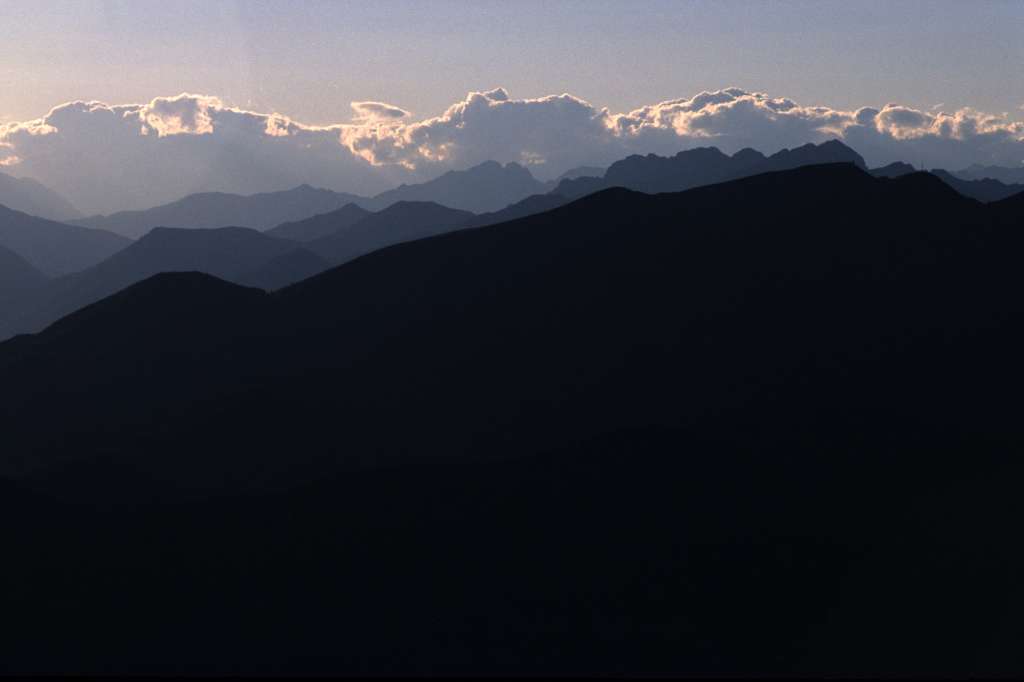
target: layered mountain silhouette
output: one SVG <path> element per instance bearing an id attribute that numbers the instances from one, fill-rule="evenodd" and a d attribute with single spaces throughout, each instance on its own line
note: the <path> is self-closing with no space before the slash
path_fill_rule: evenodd
<path id="1" fill-rule="evenodd" d="M 965 180 L 941 169 L 934 169 L 930 172 L 964 195 L 986 203 L 1000 200 L 1024 192 L 1024 184 L 1006 184 L 998 180 L 989 178 L 974 180 Z"/>
<path id="2" fill-rule="evenodd" d="M 54 221 L 65 221 L 80 218 L 81 214 L 67 199 L 32 178 L 16 178 L 0 172 L 0 204 L 14 210 Z"/>
<path id="3" fill-rule="evenodd" d="M 94 216 L 73 221 L 75 225 L 106 230 L 134 238 L 139 238 L 155 227 L 206 228 L 242 226 L 260 230 L 268 230 L 285 224 L 302 222 L 314 216 L 333 212 L 352 204 L 368 211 L 378 212 L 398 202 L 434 202 L 452 208 L 474 212 L 496 211 L 532 195 L 549 191 L 553 184 L 537 181 L 526 168 L 514 163 L 505 164 L 489 161 L 462 171 L 450 171 L 428 182 L 401 186 L 372 197 L 367 197 L 315 188 L 305 185 L 286 191 L 256 194 L 247 196 L 214 192 L 189 195 L 172 203 L 140 211 L 126 211 L 106 216 Z M 282 227 L 279 236 L 300 241 L 310 241 L 326 234 L 288 234 L 289 228 Z M 314 229 L 311 223 L 305 228 Z"/>
<path id="4" fill-rule="evenodd" d="M 13 251 L 47 276 L 56 276 L 83 270 L 111 256 L 131 243 L 130 239 L 105 231 L 68 225 L 40 218 L 0 205 L 0 245 Z"/>
<path id="5" fill-rule="evenodd" d="M 881 178 L 896 178 L 913 173 L 918 172 L 916 168 L 910 164 L 903 162 L 894 162 L 883 167 L 871 169 L 870 172 L 873 176 Z"/>
<path id="6" fill-rule="evenodd" d="M 400 201 L 379 212 L 370 214 L 358 222 L 347 225 L 348 213 L 339 215 L 338 229 L 329 235 L 307 243 L 305 247 L 333 264 L 340 264 L 387 246 L 432 236 L 457 229 L 473 219 L 474 215 L 470 212 L 453 209 L 432 202 Z M 331 218 L 329 214 L 310 219 L 317 226 Z M 305 231 L 305 226 L 293 226 L 294 230 Z"/>
<path id="7" fill-rule="evenodd" d="M 332 267 L 332 263 L 304 248 L 294 248 L 254 268 L 230 278 L 233 282 L 270 291 L 279 289 L 316 275 Z"/>
<path id="8" fill-rule="evenodd" d="M 159 274 L 66 317 L 42 333 L 0 344 L 0 473 L 3 504 L 18 504 L 0 571 L 4 617 L 17 624 L 0 645 L 4 672 L 432 673 L 745 675 L 896 674 L 989 675 L 1022 669 L 1017 622 L 1024 598 L 1017 586 L 1024 558 L 1018 541 L 1021 426 L 1014 399 L 1024 378 L 1024 325 L 1018 320 L 1021 196 L 986 205 L 964 197 L 930 173 L 876 179 L 850 162 L 763 174 L 683 192 L 651 195 L 613 188 L 520 220 L 390 246 L 271 294 L 194 273 Z"/>
<path id="9" fill-rule="evenodd" d="M 1015 184 L 1024 185 L 1024 166 L 1012 167 L 1006 167 L 987 165 L 974 164 L 953 174 L 965 180 L 976 180 L 993 179 L 1009 185 Z"/>
<path id="10" fill-rule="evenodd" d="M 790 169 L 808 165 L 843 162 L 866 168 L 863 158 L 841 142 L 833 140 L 816 145 L 809 144 L 791 150 L 785 149 L 767 157 L 758 151 L 746 148 L 729 157 L 715 147 L 698 148 L 681 152 L 673 157 L 663 157 L 652 154 L 645 156 L 634 155 L 612 164 L 602 177 L 580 177 L 561 181 L 553 192 L 572 199 L 611 187 L 622 187 L 648 193 L 674 192 L 762 173 Z"/>
<path id="11" fill-rule="evenodd" d="M 0 246 L 0 303 L 11 297 L 23 296 L 40 288 L 47 282 L 48 278 L 19 255 L 8 249 Z"/>
<path id="12" fill-rule="evenodd" d="M 460 227 L 478 227 L 505 222 L 544 212 L 561 206 L 568 202 L 566 198 L 556 194 L 538 194 L 526 198 L 497 211 L 478 215 L 471 218 Z"/>
<path id="13" fill-rule="evenodd" d="M 360 202 L 364 207 L 379 211 L 399 202 L 433 202 L 451 208 L 477 213 L 496 211 L 532 195 L 542 193 L 551 189 L 551 185 L 539 181 L 524 167 L 515 163 L 500 164 L 494 161 L 489 161 L 462 171 L 450 171 L 428 182 L 402 186 L 377 195 L 368 202 Z"/>
<path id="14" fill-rule="evenodd" d="M 283 223 L 267 231 L 268 235 L 300 242 L 309 242 L 332 234 L 338 231 L 349 227 L 369 216 L 371 212 L 354 203 L 350 203 L 340 208 L 301 220 Z"/>
<path id="15" fill-rule="evenodd" d="M 286 222 L 299 220 L 338 209 L 354 201 L 363 201 L 363 197 L 303 185 L 290 190 L 256 194 L 247 196 L 223 193 L 203 193 L 190 195 L 172 203 L 140 211 L 127 211 L 105 216 L 95 216 L 75 221 L 76 225 L 107 230 L 133 238 L 141 237 L 156 227 L 201 228 L 214 228 L 230 226 L 241 226 L 261 230 L 266 230 Z"/>
<path id="16" fill-rule="evenodd" d="M 310 253 L 302 251 L 297 243 L 272 237 L 248 228 L 222 228 L 201 230 L 176 228 L 156 228 L 141 239 L 104 261 L 79 273 L 55 279 L 16 300 L 10 300 L 0 307 L 0 336 L 39 331 L 60 318 L 156 274 L 170 272 L 199 272 L 261 288 L 279 288 L 320 272 L 330 266 Z"/>
<path id="17" fill-rule="evenodd" d="M 1002 200 L 1017 194 L 1024 192 L 1024 185 L 1008 185 L 990 178 L 971 180 L 966 180 L 942 169 L 933 169 L 929 172 L 963 195 L 987 203 Z M 914 167 L 908 164 L 900 162 L 895 162 L 884 167 L 872 169 L 871 173 L 877 177 L 898 177 L 917 171 Z"/>
<path id="18" fill-rule="evenodd" d="M 570 180 L 582 177 L 603 177 L 607 169 L 603 167 L 595 166 L 580 166 L 571 169 L 559 175 L 556 179 L 556 184 L 564 180 Z"/>
<path id="19" fill-rule="evenodd" d="M 120 254 L 117 270 L 204 269 L 235 277 L 327 248 L 342 265 L 270 294 L 192 271 L 157 274 L 68 315 L 41 333 L 0 343 L 0 509 L 17 522 L 6 532 L 0 607 L 13 627 L 0 644 L 0 671 L 11 673 L 427 674 L 836 675 L 987 676 L 1024 670 L 1019 644 L 1021 471 L 1018 447 L 1024 440 L 1015 398 L 1024 379 L 1019 294 L 1024 194 L 986 204 L 965 197 L 932 173 L 866 170 L 846 161 L 759 174 L 679 192 L 649 194 L 615 187 L 578 199 L 532 197 L 487 217 L 414 202 L 399 203 L 304 245 L 248 230 L 157 230 Z M 766 162 L 752 151 L 730 157 L 701 149 L 701 164 L 726 170 Z M 653 192 L 660 186 L 643 161 L 632 176 Z M 689 165 L 652 161 L 689 183 Z"/>
<path id="20" fill-rule="evenodd" d="M 243 227 L 195 229 L 157 227 L 122 251 L 80 273 L 56 279 L 17 298 L 0 302 L 0 339 L 41 330 L 63 316 L 144 279 L 163 272 L 200 272 L 259 289 L 276 290 L 317 274 L 333 266 L 387 246 L 460 229 L 485 225 L 537 212 L 565 202 L 561 197 L 538 195 L 494 214 L 480 216 L 427 202 L 400 202 L 374 214 L 349 203 L 340 209 L 299 222 L 286 223 L 263 233 Z M 299 240 L 286 239 L 280 235 L 292 235 Z"/>

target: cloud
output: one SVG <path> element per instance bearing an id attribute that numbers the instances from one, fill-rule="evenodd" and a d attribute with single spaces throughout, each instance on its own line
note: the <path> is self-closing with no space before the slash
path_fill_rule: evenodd
<path id="1" fill-rule="evenodd" d="M 192 191 L 252 192 L 279 189 L 305 183 L 369 195 L 402 182 L 422 181 L 440 173 L 490 160 L 528 164 L 542 177 L 552 177 L 576 165 L 605 165 L 634 152 L 669 154 L 695 146 L 714 145 L 730 153 L 748 145 L 765 152 L 835 137 L 843 139 L 875 166 L 902 159 L 931 167 L 959 168 L 975 163 L 1018 166 L 1024 158 L 1024 123 L 971 109 L 922 111 L 896 103 L 850 110 L 804 105 L 787 98 L 732 87 L 658 103 L 615 114 L 568 93 L 516 100 L 504 88 L 470 93 L 437 116 L 416 120 L 398 105 L 372 101 L 352 102 L 352 120 L 325 126 L 308 126 L 279 113 L 260 113 L 231 107 L 211 95 L 189 94 L 157 98 L 146 104 L 111 105 L 100 102 L 72 102 L 56 107 L 40 120 L 0 124 L 0 163 L 9 172 L 31 176 L 53 187 L 87 210 L 106 212 L 170 201 Z"/>
<path id="2" fill-rule="evenodd" d="M 417 122 L 383 126 L 352 125 L 342 127 L 341 139 L 348 148 L 375 166 L 399 165 L 410 170 L 432 168 L 463 167 L 489 160 L 514 161 L 537 164 L 550 162 L 557 166 L 579 165 L 612 143 L 614 138 L 607 125 L 607 112 L 595 110 L 590 104 L 569 94 L 555 95 L 535 99 L 513 100 L 503 88 L 484 92 L 472 92 L 464 100 L 449 107 L 442 115 Z"/>
<path id="3" fill-rule="evenodd" d="M 388 188 L 408 177 L 406 170 L 374 166 L 352 152 L 340 141 L 340 126 L 307 126 L 278 113 L 263 114 L 230 107 L 214 96 L 183 94 L 173 97 L 157 98 L 146 104 L 111 105 L 100 102 L 71 102 L 54 108 L 42 119 L 0 126 L 0 161 L 7 163 L 7 172 L 33 177 L 60 192 L 85 211 L 107 213 L 128 208 L 142 208 L 170 201 L 196 191 L 254 192 L 275 190 L 305 183 L 370 195 Z"/>
<path id="4" fill-rule="evenodd" d="M 213 117 L 217 111 L 225 107 L 217 97 L 183 94 L 174 97 L 164 97 L 156 98 L 137 112 L 138 117 L 146 124 L 142 129 L 145 135 L 150 129 L 155 131 L 159 137 L 183 134 L 213 134 Z"/>
<path id="5" fill-rule="evenodd" d="M 357 120 L 363 121 L 386 120 L 392 120 L 404 118 L 410 115 L 410 113 L 396 106 L 385 103 L 373 101 L 355 101 L 350 103 Z"/>

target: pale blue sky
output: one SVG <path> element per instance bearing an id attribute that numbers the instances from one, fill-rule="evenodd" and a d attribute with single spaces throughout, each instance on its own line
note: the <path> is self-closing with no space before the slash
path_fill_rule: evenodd
<path id="1" fill-rule="evenodd" d="M 469 91 L 505 86 L 515 98 L 569 92 L 616 111 L 730 85 L 843 109 L 897 102 L 923 109 L 969 107 L 1024 118 L 1024 2 L 867 2 L 750 2 L 452 1 L 301 2 L 126 0 L 68 2 L 0 0 L 0 120 L 22 120 L 43 115 L 53 105 L 73 99 L 97 99 L 112 103 L 137 102 L 184 91 L 216 95 L 233 105 L 284 113 L 309 124 L 349 120 L 351 100 L 378 100 L 394 103 L 421 117 L 436 114 Z"/>

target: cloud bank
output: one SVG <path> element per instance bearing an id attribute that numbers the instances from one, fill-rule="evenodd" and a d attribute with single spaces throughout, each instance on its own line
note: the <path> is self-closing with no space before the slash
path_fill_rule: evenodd
<path id="1" fill-rule="evenodd" d="M 567 93 L 531 99 L 514 99 L 505 89 L 471 93 L 438 116 L 415 121 L 411 113 L 393 104 L 371 101 L 352 102 L 350 120 L 327 126 L 305 125 L 279 113 L 262 113 L 230 107 L 214 96 L 189 94 L 157 98 L 146 104 L 112 105 L 100 102 L 73 102 L 57 106 L 41 119 L 0 125 L 0 164 L 8 172 L 34 178 L 59 191 L 89 213 L 151 206 L 197 191 L 258 192 L 276 190 L 304 183 L 369 195 L 403 182 L 415 182 L 488 160 L 523 162 L 543 177 L 551 177 L 577 165 L 604 165 L 631 153 L 669 154 L 696 146 L 714 145 L 730 153 L 748 145 L 770 154 L 779 149 L 836 137 L 856 148 L 872 166 L 902 160 L 931 167 L 960 168 L 973 163 L 1018 166 L 1024 162 L 1024 122 L 967 108 L 952 112 L 919 110 L 897 104 L 848 110 L 802 105 L 787 98 L 732 88 L 657 103 L 625 113 L 613 113 Z"/>

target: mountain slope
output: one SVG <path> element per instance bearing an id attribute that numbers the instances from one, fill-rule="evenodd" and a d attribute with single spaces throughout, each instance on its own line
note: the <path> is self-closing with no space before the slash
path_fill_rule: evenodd
<path id="1" fill-rule="evenodd" d="M 62 317 L 136 283 L 161 273 L 194 271 L 233 281 L 244 279 L 253 285 L 270 284 L 283 285 L 322 270 L 303 263 L 291 267 L 289 262 L 270 265 L 274 260 L 295 250 L 297 243 L 271 237 L 251 229 L 234 227 L 202 230 L 174 228 L 158 228 L 108 259 L 84 271 L 51 281 L 24 299 L 10 304 L 0 314 L 0 335 L 7 336 L 18 333 L 36 332 Z M 266 272 L 260 270 L 265 266 L 271 269 Z"/>
<path id="2" fill-rule="evenodd" d="M 0 206 L 0 245 L 12 250 L 46 275 L 57 276 L 79 271 L 91 266 L 109 257 L 131 243 L 128 239 L 110 232 L 73 226 L 46 220 Z"/>
<path id="3" fill-rule="evenodd" d="M 1020 219 L 1015 198 L 989 206 L 963 197 L 929 173 L 879 180 L 847 163 L 761 175 L 675 194 L 648 195 L 616 188 L 512 222 L 392 246 L 270 295 L 191 275 L 164 275 L 141 283 L 36 335 L 0 344 L 2 483 L 24 500 L 0 576 L 16 589 L 0 594 L 5 615 L 15 622 L 0 659 L 5 672 L 118 672 L 408 674 L 597 674 L 703 676 L 992 675 L 1022 670 L 1017 617 L 1024 603 L 1017 579 L 1024 566 L 1018 535 L 1021 426 L 1015 397 L 1024 378 Z M 48 504 L 21 489 L 66 500 Z"/>
<path id="4" fill-rule="evenodd" d="M 881 178 L 895 178 L 919 171 L 911 165 L 904 162 L 894 162 L 883 167 L 875 168 L 869 171 L 873 176 Z"/>
<path id="5" fill-rule="evenodd" d="M 304 248 L 297 248 L 277 256 L 255 268 L 231 278 L 231 280 L 245 286 L 254 287 L 270 291 L 276 290 L 316 275 L 332 267 L 331 263 Z"/>
<path id="6" fill-rule="evenodd" d="M 48 278 L 17 254 L 6 248 L 0 246 L 0 305 L 7 297 L 24 295 L 43 286 Z"/>
<path id="7" fill-rule="evenodd" d="M 529 197 L 506 207 L 498 211 L 478 215 L 472 218 L 466 223 L 465 227 L 477 227 L 501 223 L 540 213 L 557 208 L 568 202 L 563 196 L 555 194 L 537 194 Z"/>
<path id="8" fill-rule="evenodd" d="M 473 213 L 449 208 L 432 202 L 400 201 L 377 213 L 372 214 L 355 223 L 340 229 L 329 235 L 307 243 L 306 248 L 332 263 L 339 264 L 384 247 L 403 242 L 420 239 L 456 229 L 473 219 Z"/>
<path id="9" fill-rule="evenodd" d="M 353 203 L 333 211 L 327 212 L 297 221 L 283 223 L 267 231 L 267 235 L 301 242 L 309 242 L 324 237 L 351 226 L 367 217 L 371 212 Z"/>
<path id="10" fill-rule="evenodd" d="M 433 202 L 451 208 L 477 213 L 498 210 L 532 195 L 547 192 L 551 188 L 546 184 L 535 179 L 527 169 L 515 163 L 502 165 L 494 161 L 489 161 L 462 171 L 450 171 L 428 182 L 412 185 L 404 185 L 375 196 L 371 202 L 361 202 L 364 207 L 379 211 L 398 202 Z"/>
<path id="11" fill-rule="evenodd" d="M 941 169 L 933 169 L 929 171 L 965 196 L 987 203 L 1001 200 L 1020 193 L 1024 192 L 1024 184 L 1014 185 L 1009 185 L 991 178 L 972 180 L 965 180 Z"/>
<path id="12" fill-rule="evenodd" d="M 290 190 L 250 195 L 241 195 L 221 193 L 203 193 L 190 195 L 172 203 L 140 211 L 127 211 L 105 216 L 94 216 L 76 221 L 77 225 L 108 230 L 133 238 L 141 237 L 155 227 L 210 228 L 241 226 L 261 230 L 266 230 L 282 223 L 299 220 L 338 209 L 354 201 L 362 201 L 362 197 L 303 185 Z"/>
<path id="13" fill-rule="evenodd" d="M 768 157 L 752 149 L 743 149 L 730 157 L 714 147 L 702 147 L 681 152 L 672 157 L 663 157 L 652 154 L 645 156 L 632 155 L 611 165 L 602 178 L 583 177 L 561 181 L 553 192 L 572 199 L 611 187 L 623 187 L 647 193 L 676 192 L 704 185 L 718 183 L 767 172 L 774 172 L 812 165 L 830 163 L 849 163 L 866 170 L 864 159 L 852 149 L 834 139 L 817 145 L 809 144 L 793 149 L 784 149 Z"/>
<path id="14" fill-rule="evenodd" d="M 1024 166 L 1014 167 L 1006 167 L 975 164 L 952 174 L 964 180 L 983 180 L 987 178 L 997 180 L 1005 184 L 1024 184 Z"/>
<path id="15" fill-rule="evenodd" d="M 72 220 L 81 217 L 80 212 L 66 199 L 40 183 L 30 178 L 15 178 L 0 172 L 0 204 L 11 209 L 49 220 L 60 221 Z"/>

